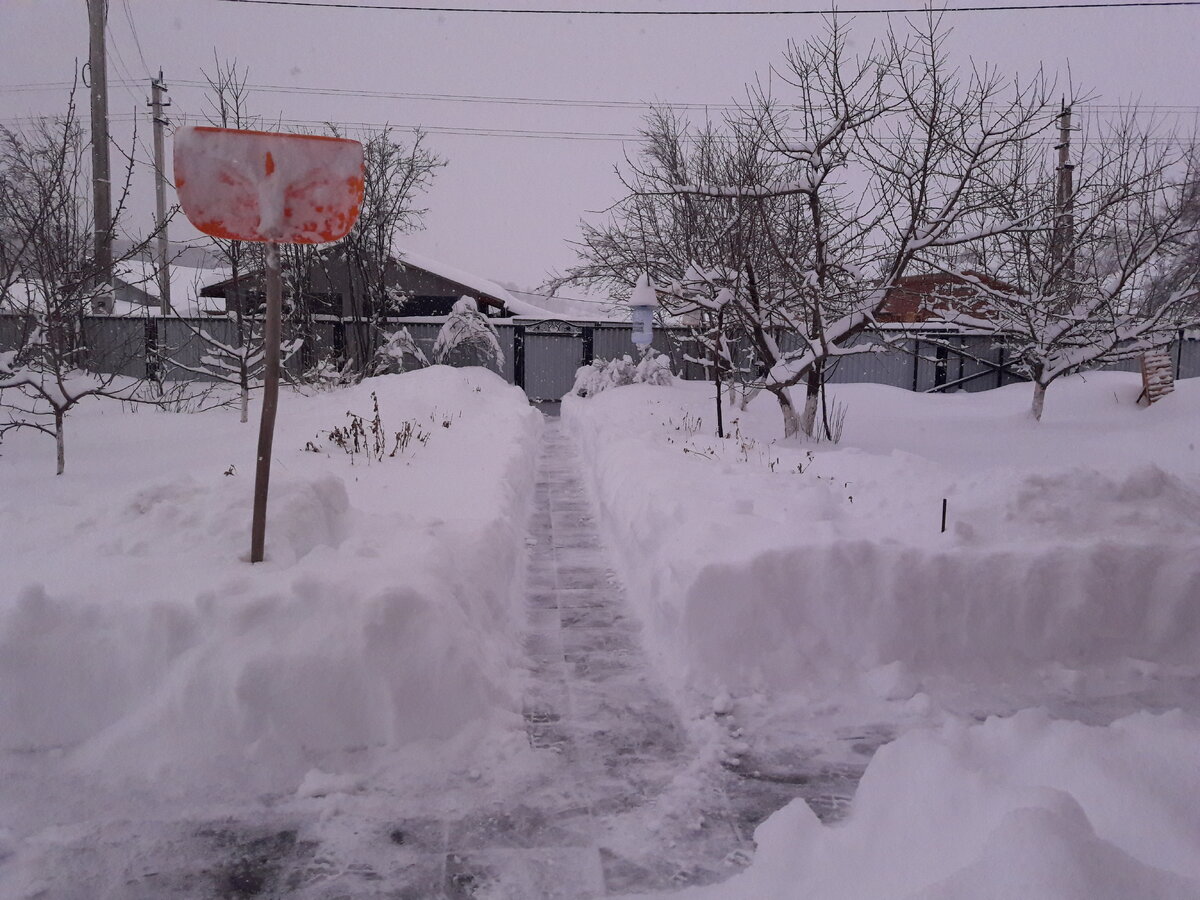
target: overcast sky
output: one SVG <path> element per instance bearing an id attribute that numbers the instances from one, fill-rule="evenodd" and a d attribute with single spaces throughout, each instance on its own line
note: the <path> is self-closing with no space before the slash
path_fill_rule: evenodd
<path id="1" fill-rule="evenodd" d="M 215 56 L 247 66 L 253 89 L 250 103 L 266 118 L 427 127 L 430 146 L 450 161 L 427 196 L 426 229 L 406 240 L 413 249 L 492 279 L 532 288 L 551 270 L 570 264 L 579 221 L 610 205 L 621 193 L 611 168 L 635 145 L 619 138 L 635 133 L 648 100 L 723 106 L 744 96 L 744 84 L 779 59 L 788 39 L 802 39 L 822 24 L 816 16 L 735 17 L 559 16 L 305 8 L 202 0 L 109 0 L 110 109 L 118 142 L 128 147 L 128 119 L 140 115 L 138 159 L 149 163 L 150 127 L 145 113 L 149 74 L 162 68 L 170 91 L 172 121 L 197 123 L 203 111 L 202 70 L 212 71 Z M 1130 103 L 1177 107 L 1168 114 L 1190 132 L 1196 124 L 1200 67 L 1200 7 L 1146 8 L 950 13 L 952 54 L 963 63 L 989 61 L 1011 71 L 1030 72 L 1041 65 L 1095 91 L 1103 104 Z M 66 91 L 46 83 L 67 83 L 88 54 L 86 0 L 0 0 L 0 120 L 9 125 L 24 116 L 62 112 Z M 828 10 L 829 4 L 735 0 L 666 0 L 662 2 L 491 0 L 440 3 L 424 0 L 425 5 L 638 10 Z M 854 19 L 855 40 L 865 46 L 887 26 L 887 16 L 861 14 Z M 135 198 L 136 226 L 149 227 L 153 200 L 148 178 Z M 418 99 L 404 94 L 471 96 L 490 100 Z M 874 0 L 842 8 L 910 6 Z M 337 90 L 337 96 L 295 92 L 312 88 Z M 549 103 L 501 102 L 495 98 L 528 98 Z M 172 237 L 195 234 L 180 225 Z"/>

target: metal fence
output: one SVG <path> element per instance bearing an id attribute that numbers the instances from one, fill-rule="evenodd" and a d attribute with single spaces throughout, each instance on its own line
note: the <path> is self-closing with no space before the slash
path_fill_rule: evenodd
<path id="1" fill-rule="evenodd" d="M 915 391 L 986 390 L 1022 380 L 1013 370 L 1004 348 L 991 336 L 909 332 L 894 337 L 885 349 L 844 356 L 831 365 L 827 379 L 833 383 L 881 383 Z M 237 322 L 225 317 L 183 318 L 85 317 L 82 324 L 90 364 L 96 371 L 140 378 L 161 377 L 170 380 L 217 381 L 204 357 L 214 355 L 216 343 L 234 348 L 238 342 Z M 522 387 L 533 401 L 557 401 L 572 388 L 576 369 L 595 360 L 635 355 L 630 326 L 612 323 L 547 320 L 539 322 L 494 322 L 504 358 L 502 366 L 491 366 L 505 379 Z M 284 364 L 289 374 L 297 375 L 323 361 L 341 361 L 363 351 L 364 327 L 336 319 L 318 319 L 301 326 L 285 323 L 284 340 L 302 339 L 302 348 Z M 700 343 L 688 329 L 664 328 L 655 330 L 653 348 L 670 357 L 673 370 L 685 379 L 702 380 L 712 376 Z M 405 327 L 430 361 L 442 319 L 387 320 L 372 340 L 380 340 Z M 1177 378 L 1200 377 L 1200 339 L 1178 337 L 1171 346 Z M 24 316 L 0 315 L 0 350 L 17 348 L 30 324 Z M 733 340 L 733 355 L 740 370 L 753 374 L 755 363 L 748 342 Z M 799 347 L 798 337 L 783 332 L 777 340 L 785 352 Z M 1107 369 L 1138 371 L 1136 358 L 1109 365 Z M 861 335 L 858 344 L 879 344 L 876 337 Z"/>

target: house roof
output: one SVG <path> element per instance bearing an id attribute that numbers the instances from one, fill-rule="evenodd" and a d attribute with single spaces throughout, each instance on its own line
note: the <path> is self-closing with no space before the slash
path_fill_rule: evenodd
<path id="1" fill-rule="evenodd" d="M 506 308 L 511 315 L 546 317 L 548 312 L 543 308 L 519 299 L 506 289 L 490 280 L 430 257 L 408 250 L 401 250 L 395 260 L 408 269 L 424 272 L 451 283 L 459 294 L 475 297 L 487 305 Z M 199 295 L 206 297 L 218 297 L 235 282 L 233 278 L 227 278 L 221 281 L 205 285 Z M 259 277 L 258 270 L 242 274 L 238 279 Z"/>
<path id="2" fill-rule="evenodd" d="M 496 299 L 514 315 L 523 316 L 532 315 L 543 317 L 547 315 L 546 309 L 519 299 L 506 289 L 494 282 L 427 256 L 410 250 L 402 250 L 398 260 L 407 267 L 421 270 L 462 286 L 465 294 Z"/>
<path id="3" fill-rule="evenodd" d="M 229 268 L 201 268 L 171 263 L 169 267 L 172 310 L 182 315 L 193 315 L 207 312 L 212 309 L 212 304 L 206 303 L 203 298 L 210 296 L 202 294 L 202 286 L 210 279 L 223 277 L 228 280 Z M 115 268 L 115 276 L 146 294 L 153 301 L 159 300 L 160 296 L 156 263 L 134 258 L 122 261 Z M 133 314 L 144 315 L 148 312 L 146 307 L 139 307 L 131 310 Z M 149 308 L 152 314 L 158 308 L 154 306 Z"/>
<path id="4" fill-rule="evenodd" d="M 966 313 L 975 318 L 988 318 L 986 293 L 980 290 L 979 283 L 998 290 L 1011 290 L 1004 283 L 985 273 L 965 272 L 959 275 L 942 272 L 903 276 L 890 291 L 876 316 L 876 321 L 881 324 L 907 324 L 939 322 L 954 318 L 955 313 Z"/>

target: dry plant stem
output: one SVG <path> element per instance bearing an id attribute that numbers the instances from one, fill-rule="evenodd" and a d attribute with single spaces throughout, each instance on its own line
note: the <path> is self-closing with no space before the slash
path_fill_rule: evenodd
<path id="1" fill-rule="evenodd" d="M 251 563 L 262 562 L 264 557 L 266 515 L 273 436 L 278 400 L 278 389 L 280 364 L 281 308 L 281 279 L 278 244 L 269 241 L 266 246 L 266 313 L 264 333 L 264 376 L 263 399 L 258 446 L 252 527 Z"/>

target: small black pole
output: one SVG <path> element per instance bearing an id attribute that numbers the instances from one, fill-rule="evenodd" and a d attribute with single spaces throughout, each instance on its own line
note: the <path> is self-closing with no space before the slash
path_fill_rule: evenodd
<path id="1" fill-rule="evenodd" d="M 941 533 L 945 533 L 947 521 L 947 507 L 948 503 L 947 498 L 942 498 L 941 523 Z"/>

